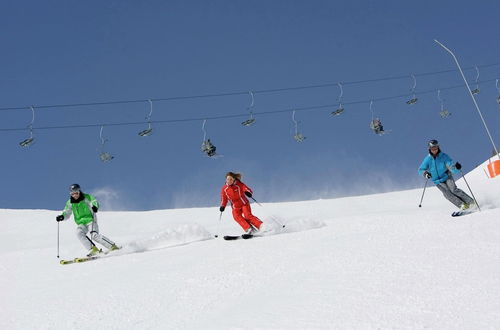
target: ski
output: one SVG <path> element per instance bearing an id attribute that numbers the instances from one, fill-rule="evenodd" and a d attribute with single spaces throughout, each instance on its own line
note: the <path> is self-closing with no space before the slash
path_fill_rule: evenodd
<path id="1" fill-rule="evenodd" d="M 242 237 L 238 235 L 239 236 L 235 236 L 227 235 L 222 237 L 225 239 L 223 240 L 236 240 Z"/>
<path id="2" fill-rule="evenodd" d="M 63 260 L 65 259 L 60 260 L 60 264 L 63 265 L 76 263 L 80 263 L 98 259 L 102 257 L 106 257 L 107 256 L 112 255 L 113 252 L 117 251 L 123 247 L 119 247 L 118 249 L 114 250 L 109 250 L 105 252 L 101 252 L 101 253 L 96 255 L 83 257 L 78 257 L 73 259 Z"/>
<path id="3" fill-rule="evenodd" d="M 457 217 L 470 214 L 475 212 L 476 211 L 471 211 L 465 210 L 467 211 L 457 211 L 452 213 L 451 216 L 453 217 Z"/>
<path id="4" fill-rule="evenodd" d="M 254 235 L 250 234 L 244 234 L 242 235 L 235 236 L 229 235 L 223 236 L 224 240 L 230 240 L 245 239 L 249 239 L 254 237 Z"/>
<path id="5" fill-rule="evenodd" d="M 75 263 L 75 259 L 68 259 L 70 260 L 61 259 L 60 262 L 61 265 L 63 265 Z"/>
<path id="6" fill-rule="evenodd" d="M 72 259 L 65 260 L 65 259 L 60 260 L 60 264 L 63 265 L 71 264 L 76 263 L 80 263 L 88 261 L 93 260 L 100 258 L 100 256 L 92 256 L 90 257 L 79 257 Z"/>
<path id="7" fill-rule="evenodd" d="M 101 257 L 102 256 L 96 255 L 95 256 L 85 257 L 75 258 L 75 263 L 80 263 L 89 261 L 97 259 Z"/>

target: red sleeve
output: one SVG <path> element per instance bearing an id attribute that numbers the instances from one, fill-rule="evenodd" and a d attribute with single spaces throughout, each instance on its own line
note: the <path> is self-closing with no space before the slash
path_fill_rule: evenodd
<path id="1" fill-rule="evenodd" d="M 247 186 L 242 182 L 240 181 L 237 183 L 239 183 L 243 191 L 243 192 L 247 191 L 251 193 L 252 195 L 253 193 L 253 191 Z"/>
<path id="2" fill-rule="evenodd" d="M 226 186 L 224 185 L 221 190 L 221 206 L 227 207 L 226 206 L 228 202 L 228 199 L 226 194 L 225 191 Z"/>

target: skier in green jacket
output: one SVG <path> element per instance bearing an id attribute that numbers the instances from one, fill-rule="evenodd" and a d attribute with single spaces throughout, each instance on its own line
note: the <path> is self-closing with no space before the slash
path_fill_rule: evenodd
<path id="1" fill-rule="evenodd" d="M 73 214 L 74 220 L 77 225 L 76 235 L 81 242 L 88 251 L 87 257 L 95 255 L 101 251 L 96 246 L 94 242 L 96 242 L 102 245 L 110 251 L 120 249 L 112 240 L 100 234 L 97 222 L 97 215 L 99 204 L 97 200 L 92 195 L 83 193 L 79 184 L 72 184 L 70 187 L 70 198 L 67 202 L 62 214 L 56 217 L 56 221 L 60 222 L 66 220 Z M 90 238 L 86 234 L 90 233 Z"/>

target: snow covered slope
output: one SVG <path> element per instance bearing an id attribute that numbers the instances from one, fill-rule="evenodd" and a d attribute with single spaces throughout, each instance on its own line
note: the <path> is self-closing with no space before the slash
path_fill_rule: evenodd
<path id="1" fill-rule="evenodd" d="M 0 329 L 205 329 L 252 328 L 302 329 L 307 328 L 388 328 L 437 329 L 452 328 L 473 329 L 500 328 L 500 178 L 487 179 L 482 165 L 467 175 L 467 179 L 483 211 L 457 218 L 449 217 L 454 208 L 435 187 L 427 188 L 422 207 L 418 208 L 422 189 L 328 200 L 252 205 L 254 213 L 275 229 L 273 235 L 246 240 L 228 241 L 214 238 L 214 234 L 236 234 L 241 232 L 226 210 L 220 223 L 218 207 L 141 212 L 99 212 L 101 232 L 124 246 L 122 250 L 108 257 L 80 264 L 60 265 L 57 256 L 57 224 L 54 218 L 60 212 L 45 210 L 0 210 L 0 290 L 1 294 Z M 60 224 L 60 257 L 68 259 L 85 253 L 74 235 L 75 223 L 70 220 Z M 463 180 L 458 180 L 458 186 L 469 192 Z M 284 231 L 273 219 L 286 224 Z"/>

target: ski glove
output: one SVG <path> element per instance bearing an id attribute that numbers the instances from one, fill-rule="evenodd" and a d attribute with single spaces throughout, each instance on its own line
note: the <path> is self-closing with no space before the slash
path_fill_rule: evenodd
<path id="1" fill-rule="evenodd" d="M 248 192 L 250 191 L 245 191 L 244 193 L 247 197 L 251 198 L 252 197 L 252 193 Z"/>
<path id="2" fill-rule="evenodd" d="M 224 212 L 225 208 L 225 206 L 220 206 L 220 210 L 219 208 L 220 212 Z"/>
<path id="3" fill-rule="evenodd" d="M 459 170 L 462 168 L 462 165 L 458 162 L 456 162 L 455 167 L 458 171 Z"/>
<path id="4" fill-rule="evenodd" d="M 63 215 L 59 215 L 56 217 L 56 221 L 59 222 L 64 220 L 64 216 Z"/>
<path id="5" fill-rule="evenodd" d="M 93 212 L 96 213 L 98 212 L 98 208 L 94 205 L 92 207 Z"/>
<path id="6" fill-rule="evenodd" d="M 428 171 L 424 171 L 423 176 L 428 179 L 430 179 L 433 177 L 431 175 Z"/>

